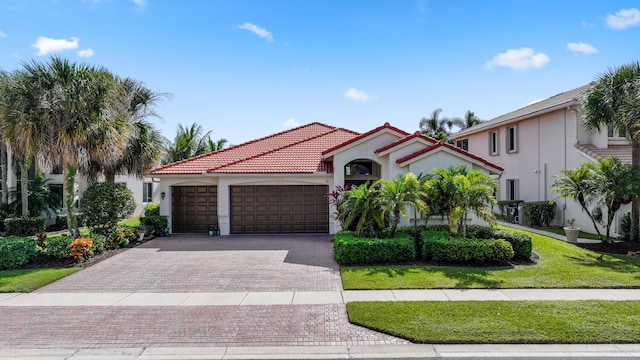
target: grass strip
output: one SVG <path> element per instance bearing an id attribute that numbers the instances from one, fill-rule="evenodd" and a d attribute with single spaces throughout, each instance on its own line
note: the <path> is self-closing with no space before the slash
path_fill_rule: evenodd
<path id="1" fill-rule="evenodd" d="M 508 267 L 426 266 L 375 266 L 341 267 L 343 286 L 345 290 L 364 289 L 422 289 L 445 288 L 640 288 L 640 259 L 622 255 L 604 254 L 583 249 L 575 245 L 533 233 L 525 232 L 532 237 L 534 251 L 541 256 L 538 264 Z"/>
<path id="2" fill-rule="evenodd" d="M 457 302 L 356 302 L 346 304 L 350 322 L 378 331 L 406 339 L 413 342 L 438 344 L 444 343 L 483 344 L 514 343 L 640 343 L 640 301 L 469 301 Z"/>
<path id="3" fill-rule="evenodd" d="M 540 230 L 541 230 L 554 233 L 560 235 L 565 235 L 565 232 L 563 228 L 553 227 L 540 227 L 535 229 Z M 588 233 L 580 230 L 579 237 L 580 238 L 598 240 L 600 240 L 600 237 L 596 234 Z"/>
<path id="4" fill-rule="evenodd" d="M 39 269 L 28 269 L 20 270 L 0 271 L 0 292 L 30 292 L 41 287 L 67 276 L 80 270 L 80 268 L 43 268 Z"/>

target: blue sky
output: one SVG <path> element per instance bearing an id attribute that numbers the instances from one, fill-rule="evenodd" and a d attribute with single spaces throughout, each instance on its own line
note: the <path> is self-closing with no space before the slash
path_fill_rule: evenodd
<path id="1" fill-rule="evenodd" d="M 100 65 L 121 76 L 135 78 L 154 90 L 173 94 L 157 108 L 163 119 L 153 121 L 166 137 L 173 138 L 177 124 L 199 123 L 217 138 L 223 137 L 235 144 L 287 129 L 291 126 L 315 121 L 363 132 L 388 122 L 409 132 L 417 131 L 419 119 L 442 107 L 442 115 L 462 117 L 468 109 L 485 121 L 530 103 L 588 83 L 604 70 L 640 59 L 640 4 L 636 1 L 561 0 L 557 1 L 494 0 L 490 1 L 383 0 L 333 1 L 282 0 L 184 1 L 162 0 L 0 0 L 0 70 L 17 70 L 24 61 L 45 61 L 54 53 L 78 62 Z"/>

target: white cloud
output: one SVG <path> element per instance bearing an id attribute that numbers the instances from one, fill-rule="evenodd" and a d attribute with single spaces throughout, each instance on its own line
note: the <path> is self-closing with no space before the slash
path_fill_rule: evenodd
<path id="1" fill-rule="evenodd" d="M 635 26 L 640 25 L 640 11 L 636 8 L 632 8 L 630 9 L 623 9 L 614 14 L 608 14 L 606 18 L 606 22 L 607 26 L 613 29 L 620 30 Z"/>
<path id="2" fill-rule="evenodd" d="M 568 43 L 567 46 L 568 49 L 573 52 L 577 52 L 585 54 L 591 54 L 598 53 L 598 50 L 593 46 L 592 45 L 580 42 L 581 43 Z"/>
<path id="3" fill-rule="evenodd" d="M 64 50 L 74 49 L 78 48 L 79 44 L 79 39 L 76 37 L 72 37 L 70 41 L 65 39 L 54 39 L 41 36 L 36 40 L 36 42 L 30 46 L 37 49 L 38 49 L 37 55 L 45 55 L 52 52 L 56 52 Z"/>
<path id="4" fill-rule="evenodd" d="M 302 125 L 294 119 L 292 118 L 290 118 L 283 123 L 282 122 L 282 126 L 288 129 L 294 128 Z"/>
<path id="5" fill-rule="evenodd" d="M 91 57 L 94 55 L 94 51 L 90 48 L 89 48 L 85 50 L 81 50 L 77 51 L 77 54 L 81 57 L 86 58 Z"/>
<path id="6" fill-rule="evenodd" d="M 270 42 L 273 42 L 274 40 L 271 33 L 265 29 L 257 26 L 251 23 L 245 22 L 244 24 L 236 26 L 236 28 L 240 29 L 247 30 L 265 39 Z"/>
<path id="7" fill-rule="evenodd" d="M 493 57 L 494 58 L 485 64 L 485 69 L 493 69 L 493 66 L 501 66 L 509 68 L 513 70 L 526 70 L 532 68 L 541 68 L 547 64 L 550 60 L 549 56 L 543 53 L 536 53 L 533 49 L 524 47 L 519 49 L 510 49 Z"/>
<path id="8" fill-rule="evenodd" d="M 141 9 L 145 8 L 147 4 L 147 0 L 131 0 L 137 7 Z"/>
<path id="9" fill-rule="evenodd" d="M 0 31 L 0 38 L 5 38 L 7 37 L 6 33 L 5 33 L 2 31 Z"/>
<path id="10" fill-rule="evenodd" d="M 351 100 L 365 102 L 371 99 L 372 97 L 365 92 L 354 88 L 350 88 L 344 93 L 344 97 Z"/>

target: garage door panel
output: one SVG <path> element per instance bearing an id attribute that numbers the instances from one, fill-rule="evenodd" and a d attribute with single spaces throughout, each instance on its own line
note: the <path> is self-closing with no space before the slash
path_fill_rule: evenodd
<path id="1" fill-rule="evenodd" d="M 217 207 L 217 186 L 174 186 L 171 191 L 172 195 L 172 224 L 173 232 L 179 233 L 190 232 L 205 232 L 212 226 L 218 226 Z"/>
<path id="2" fill-rule="evenodd" d="M 325 195 L 328 191 L 328 186 L 320 185 L 247 185 L 243 186 L 231 186 L 231 233 L 257 233 L 328 232 L 329 212 L 328 202 Z"/>

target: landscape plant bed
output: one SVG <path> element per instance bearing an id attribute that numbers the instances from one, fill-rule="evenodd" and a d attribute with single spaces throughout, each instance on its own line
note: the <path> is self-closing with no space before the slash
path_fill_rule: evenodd
<path id="1" fill-rule="evenodd" d="M 541 258 L 535 265 L 527 266 L 479 267 L 423 265 L 401 265 L 342 267 L 341 271 L 344 290 L 395 289 L 484 288 L 640 288 L 640 279 L 637 275 L 640 270 L 640 258 L 595 252 L 555 239 L 527 232 L 532 238 L 535 253 Z"/>
<path id="2" fill-rule="evenodd" d="M 444 302 L 431 301 L 429 302 L 355 302 L 347 304 L 349 319 L 352 323 L 418 343 L 457 343 L 480 344 L 522 343 L 566 344 L 571 343 L 640 343 L 640 301 L 466 301 Z"/>

